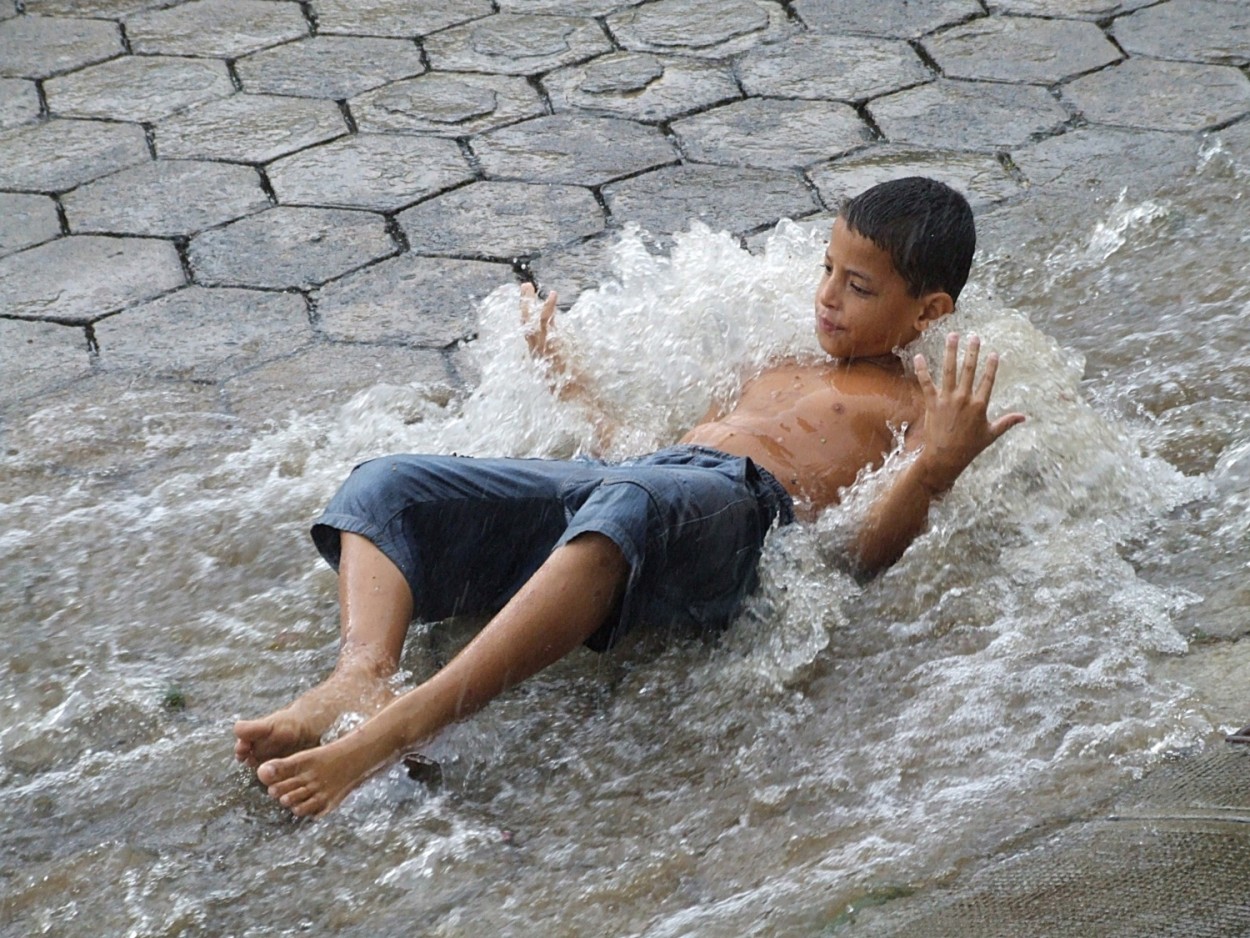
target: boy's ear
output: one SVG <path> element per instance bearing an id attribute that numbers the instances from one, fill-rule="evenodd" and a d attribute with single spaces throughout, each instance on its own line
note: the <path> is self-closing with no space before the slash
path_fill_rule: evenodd
<path id="1" fill-rule="evenodd" d="M 954 310 L 955 303 L 951 296 L 944 291 L 935 291 L 924 295 L 921 299 L 922 304 L 916 323 L 917 328 L 922 332 L 930 325 L 949 314 Z"/>

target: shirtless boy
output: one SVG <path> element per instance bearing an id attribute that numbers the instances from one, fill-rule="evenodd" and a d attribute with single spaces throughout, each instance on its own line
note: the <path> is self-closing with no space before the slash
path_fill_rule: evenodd
<path id="1" fill-rule="evenodd" d="M 948 335 L 937 381 L 920 355 L 910 376 L 896 352 L 951 312 L 966 280 L 975 244 L 973 217 L 963 196 L 935 181 L 914 177 L 877 185 L 846 204 L 834 223 L 815 297 L 814 329 L 824 360 L 776 362 L 746 383 L 735 401 L 715 406 L 676 446 L 626 463 L 393 456 L 357 466 L 312 530 L 315 542 L 339 573 L 341 647 L 335 670 L 326 681 L 268 717 L 236 723 L 236 758 L 254 768 L 270 795 L 299 817 L 330 811 L 364 779 L 584 643 L 601 651 L 635 625 L 684 618 L 710 628 L 724 627 L 755 582 L 755 568 L 767 530 L 829 507 L 865 466 L 880 465 L 896 444 L 895 428 L 905 427 L 904 448 L 912 456 L 877 495 L 858 531 L 851 560 L 869 574 L 892 564 L 924 527 L 931 502 L 948 490 L 973 459 L 1025 416 L 986 417 L 998 360 L 990 353 L 978 380 L 979 339 L 970 336 L 960 363 L 958 334 Z M 398 697 L 388 689 L 412 618 L 434 621 L 462 613 L 494 613 L 487 625 L 440 672 Z M 549 363 L 556 393 L 593 403 L 593 389 L 561 353 L 551 293 L 530 328 L 530 351 Z M 331 743 L 319 745 L 321 735 L 347 711 L 371 711 L 372 717 Z M 523 315 L 529 320 L 533 288 L 523 288 Z"/>

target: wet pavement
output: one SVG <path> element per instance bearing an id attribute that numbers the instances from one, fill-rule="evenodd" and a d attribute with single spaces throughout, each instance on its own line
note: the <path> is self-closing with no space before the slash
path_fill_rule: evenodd
<path id="1" fill-rule="evenodd" d="M 94 445 L 43 452 L 29 414 L 54 403 L 72 421 L 76 404 L 147 386 L 180 409 L 191 444 L 280 422 L 290 412 L 328 406 L 386 378 L 465 386 L 459 344 L 476 334 L 475 302 L 499 284 L 534 277 L 569 298 L 608 275 L 607 248 L 626 225 L 646 228 L 657 251 L 695 219 L 754 244 L 782 217 L 824 219 L 844 196 L 884 178 L 920 171 L 966 190 L 978 212 L 983 245 L 1045 256 L 1047 221 L 1126 191 L 1142 196 L 1192 163 L 1205 134 L 1218 131 L 1228 147 L 1250 152 L 1250 3 L 1237 0 L 890 0 L 650 0 L 307 0 L 0 0 L 0 451 L 56 474 L 143 470 L 144 449 L 127 443 L 145 424 L 89 428 Z M 1230 857 L 1250 855 L 1250 799 L 1239 751 L 1202 756 L 1210 784 L 1187 801 L 1184 770 L 1156 772 L 1166 805 L 1124 836 L 1118 807 L 1057 832 L 1026 832 L 1006 856 L 988 860 L 940 897 L 921 894 L 887 903 L 896 922 L 847 922 L 875 934 L 1240 934 L 1250 930 L 1250 906 L 1228 889 Z M 1105 903 L 1097 889 L 1059 891 L 1043 871 L 1068 856 L 1121 872 L 1113 920 L 1079 918 L 1080 903 Z M 1137 871 L 1183 880 L 1221 900 L 1184 904 Z M 1069 910 L 1068 918 L 1032 919 L 1050 895 Z M 1203 842 L 1196 852 L 1170 849 L 1164 829 Z M 975 931 L 962 897 L 975 896 L 987 930 Z"/>

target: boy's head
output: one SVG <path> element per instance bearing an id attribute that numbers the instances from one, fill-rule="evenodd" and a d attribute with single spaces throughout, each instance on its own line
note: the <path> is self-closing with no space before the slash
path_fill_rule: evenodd
<path id="1" fill-rule="evenodd" d="M 844 202 L 839 213 L 851 231 L 864 237 L 889 254 L 895 268 L 914 297 L 935 291 L 946 292 L 955 302 L 967 281 L 976 242 L 973 214 L 965 197 L 954 189 L 934 179 L 912 176 L 881 183 Z"/>

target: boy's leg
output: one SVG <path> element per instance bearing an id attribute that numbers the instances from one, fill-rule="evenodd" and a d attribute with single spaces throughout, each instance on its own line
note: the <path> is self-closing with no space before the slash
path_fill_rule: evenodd
<path id="1" fill-rule="evenodd" d="M 321 735 L 346 711 L 376 712 L 394 697 L 387 682 L 396 672 L 413 609 L 413 599 L 407 582 L 395 565 L 365 537 L 343 532 L 338 587 L 340 607 L 341 643 L 337 662 L 332 676 L 282 709 L 260 719 L 236 722 L 236 758 L 254 768 L 264 761 L 318 745 Z"/>
<path id="2" fill-rule="evenodd" d="M 600 627 L 619 601 L 629 576 L 629 566 L 617 545 L 604 535 L 588 532 L 554 551 L 514 597 L 452 661 L 420 686 L 397 698 L 358 728 L 329 744 L 264 762 L 257 773 L 271 795 L 299 816 L 319 815 L 333 808 L 365 778 L 411 748 L 433 737 L 442 728 L 479 710 L 494 697 L 569 653 Z"/>

